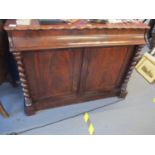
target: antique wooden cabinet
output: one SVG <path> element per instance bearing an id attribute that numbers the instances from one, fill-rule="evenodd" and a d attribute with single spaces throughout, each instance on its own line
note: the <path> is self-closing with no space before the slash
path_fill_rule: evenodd
<path id="1" fill-rule="evenodd" d="M 5 29 L 8 33 L 10 45 L 10 50 L 13 54 L 15 56 L 18 68 L 22 87 L 25 99 L 25 110 L 27 115 L 35 114 L 34 112 L 42 109 L 59 106 L 107 97 L 114 96 L 124 97 L 127 93 L 126 89 L 129 78 L 136 63 L 141 48 L 145 43 L 144 36 L 148 28 L 149 27 L 141 23 L 104 24 L 90 24 L 83 20 L 70 24 L 48 25 L 40 25 L 38 20 L 32 20 L 30 25 L 26 26 L 16 25 L 16 20 L 8 20 L 5 26 Z"/>

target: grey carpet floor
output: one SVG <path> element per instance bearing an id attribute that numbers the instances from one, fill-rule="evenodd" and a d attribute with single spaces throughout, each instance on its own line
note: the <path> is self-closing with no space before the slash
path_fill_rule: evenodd
<path id="1" fill-rule="evenodd" d="M 116 97 L 110 98 L 87 102 L 79 104 L 56 108 L 46 110 L 38 112 L 36 115 L 29 117 L 25 116 L 23 109 L 23 98 L 21 88 L 13 88 L 7 83 L 3 84 L 0 88 L 0 98 L 11 115 L 10 119 L 5 119 L 0 115 L 0 134 L 8 134 L 15 133 L 13 134 L 36 135 L 46 135 L 50 134 L 63 135 L 84 135 L 88 134 L 88 128 L 83 119 L 83 112 L 87 111 L 94 126 L 96 135 L 101 134 L 108 134 L 112 135 L 114 134 L 118 135 L 125 134 L 143 134 L 141 135 L 150 134 L 155 134 L 155 103 L 153 103 L 153 98 L 155 98 L 155 84 L 149 84 L 135 71 L 134 71 L 128 85 L 128 95 L 125 100 L 121 100 Z"/>

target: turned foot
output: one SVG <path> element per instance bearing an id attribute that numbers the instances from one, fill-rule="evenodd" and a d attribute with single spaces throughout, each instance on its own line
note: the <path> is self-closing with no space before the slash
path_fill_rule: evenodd
<path id="1" fill-rule="evenodd" d="M 34 115 L 35 114 L 35 110 L 33 106 L 25 106 L 24 110 L 26 115 L 29 116 Z"/>
<path id="2" fill-rule="evenodd" d="M 25 99 L 25 103 L 24 106 L 25 104 L 24 110 L 26 115 L 29 116 L 34 115 L 35 114 L 35 110 L 34 105 L 33 105 L 31 100 L 27 99 Z"/>
<path id="3" fill-rule="evenodd" d="M 129 93 L 125 90 L 126 91 L 121 91 L 118 96 L 120 98 L 124 98 L 124 100 L 127 95 Z"/>

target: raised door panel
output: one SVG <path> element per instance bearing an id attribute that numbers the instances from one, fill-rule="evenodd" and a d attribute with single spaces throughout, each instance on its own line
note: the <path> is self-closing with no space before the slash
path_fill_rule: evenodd
<path id="1" fill-rule="evenodd" d="M 81 92 L 90 93 L 95 92 L 93 93 L 98 93 L 106 91 L 111 91 L 118 87 L 120 81 L 126 68 L 133 53 L 133 47 L 128 46 L 130 47 L 118 47 L 90 48 L 85 49 L 84 57 L 83 70 L 82 77 L 83 81 L 81 85 Z"/>
<path id="2" fill-rule="evenodd" d="M 80 74 L 81 60 L 82 60 L 81 55 L 81 51 L 77 49 L 71 50 L 73 49 L 64 49 L 58 50 L 59 49 L 56 50 L 28 52 L 23 52 L 23 59 L 28 80 L 30 92 L 33 99 L 33 100 L 38 101 L 41 99 L 44 99 L 60 97 L 65 97 L 76 94 L 78 87 Z"/>

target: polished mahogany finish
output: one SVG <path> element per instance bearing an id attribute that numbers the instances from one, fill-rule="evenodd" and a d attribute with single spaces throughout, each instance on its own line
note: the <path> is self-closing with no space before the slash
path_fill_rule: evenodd
<path id="1" fill-rule="evenodd" d="M 125 97 L 127 93 L 126 89 L 128 81 L 139 55 L 141 47 L 145 44 L 144 35 L 149 27 L 142 23 L 132 23 L 110 24 L 92 24 L 88 23 L 84 20 L 80 20 L 76 23 L 55 25 L 40 25 L 38 20 L 32 20 L 30 25 L 24 26 L 16 25 L 16 20 L 8 20 L 5 26 L 9 37 L 10 49 L 14 55 L 17 63 L 22 87 L 25 99 L 25 110 L 28 115 L 32 114 L 36 111 L 47 108 L 65 105 L 75 103 L 96 99 L 113 96 Z"/>

